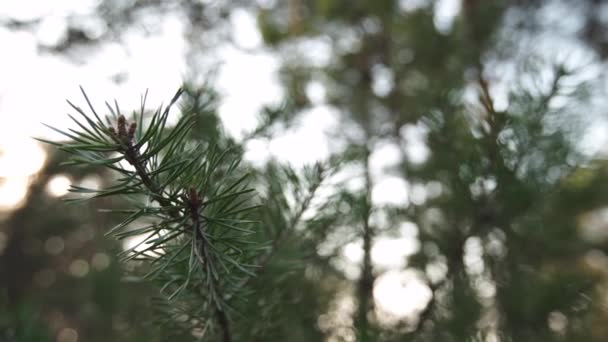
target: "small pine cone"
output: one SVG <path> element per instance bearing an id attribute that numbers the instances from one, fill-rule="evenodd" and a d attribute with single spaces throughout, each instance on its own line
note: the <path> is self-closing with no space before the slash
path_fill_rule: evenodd
<path id="1" fill-rule="evenodd" d="M 138 125 L 134 122 L 132 123 L 131 123 L 128 130 L 128 135 L 127 133 L 128 140 L 132 142 L 134 139 L 137 126 Z"/>
<path id="2" fill-rule="evenodd" d="M 125 138 L 127 137 L 126 120 L 124 116 L 122 115 L 121 114 L 118 118 L 118 122 L 117 126 L 118 130 L 118 136 L 121 138 Z"/>

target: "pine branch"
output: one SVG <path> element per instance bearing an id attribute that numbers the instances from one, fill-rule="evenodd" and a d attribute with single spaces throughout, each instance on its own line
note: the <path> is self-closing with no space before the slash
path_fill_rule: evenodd
<path id="1" fill-rule="evenodd" d="M 304 213 L 309 209 L 313 199 L 314 199 L 316 194 L 324 179 L 324 170 L 320 163 L 315 165 L 315 178 L 308 189 L 308 195 L 301 201 L 299 206 L 290 219 L 286 227 L 280 230 L 277 235 L 273 238 L 270 251 L 260 259 L 259 265 L 265 266 L 276 252 L 284 240 L 288 238 L 290 234 L 301 220 Z"/>
<path id="2" fill-rule="evenodd" d="M 255 273 L 255 277 L 259 277 L 266 269 L 268 264 L 276 254 L 283 242 L 289 238 L 298 224 L 302 221 L 302 217 L 307 210 L 310 209 L 312 202 L 316 195 L 318 190 L 327 176 L 327 169 L 319 163 L 317 163 L 314 168 L 314 172 L 313 179 L 307 190 L 307 195 L 300 203 L 287 223 L 272 239 L 271 246 L 265 254 L 259 256 L 255 264 L 257 268 Z M 241 289 L 247 286 L 254 277 L 243 278 L 243 281 L 236 286 L 237 289 Z"/>
<path id="3" fill-rule="evenodd" d="M 192 230 L 195 237 L 195 245 L 201 248 L 193 248 L 200 262 L 210 275 L 214 267 L 212 263 L 212 257 L 209 251 L 209 243 L 205 237 L 199 214 L 202 201 L 194 188 L 191 187 L 189 197 L 186 199 L 189 205 L 189 211 L 192 222 Z M 230 322 L 225 311 L 221 306 L 217 305 L 215 311 L 216 317 L 222 331 L 223 339 L 224 342 L 232 342 L 232 334 Z M 217 282 L 216 278 L 212 277 L 209 283 L 209 290 L 212 295 L 217 298 L 223 298 L 223 296 Z"/>
<path id="4" fill-rule="evenodd" d="M 134 121 L 129 124 L 117 105 L 113 108 L 107 105 L 116 124 L 115 128 L 110 117 L 104 123 L 94 109 L 83 90 L 83 94 L 95 118 L 91 119 L 77 106 L 70 104 L 84 119 L 84 124 L 73 118 L 82 131 L 53 129 L 69 138 L 72 142 L 60 143 L 43 140 L 73 155 L 70 165 L 98 165 L 107 167 L 122 175 L 115 185 L 102 190 L 72 186 L 70 192 L 94 195 L 85 199 L 117 195 L 145 195 L 152 202 L 159 203 L 158 207 L 138 204 L 132 209 L 115 211 L 130 214 L 122 223 L 108 231 L 120 239 L 140 235 L 146 236 L 142 242 L 121 254 L 124 261 L 135 260 L 147 261 L 151 269 L 144 277 L 162 282 L 161 293 L 167 292 L 168 301 L 175 299 L 185 292 L 199 293 L 204 301 L 209 301 L 224 342 L 232 342 L 233 334 L 226 308 L 223 284 L 238 281 L 251 274 L 245 259 L 256 246 L 241 238 L 253 232 L 247 228 L 252 222 L 240 218 L 256 206 L 239 207 L 249 199 L 241 199 L 253 190 L 245 188 L 247 175 L 238 176 L 238 160 L 229 160 L 229 150 L 218 153 L 216 149 L 201 150 L 198 146 L 188 147 L 186 140 L 193 121 L 192 116 L 182 116 L 176 125 L 170 129 L 166 126 L 170 108 L 180 97 L 183 90 L 179 90 L 166 108 L 157 110 L 146 129 L 142 129 L 145 101 L 143 97 L 140 115 L 134 115 Z M 153 220 L 152 224 L 124 231 L 129 226 L 146 217 Z M 135 171 L 127 170 L 119 164 L 124 159 Z M 106 157 L 111 152 L 118 153 L 118 157 Z M 218 183 L 211 180 L 219 177 L 223 180 Z M 201 302 L 193 312 L 200 312 Z M 167 312 L 169 319 L 175 319 L 171 313 Z M 239 256 L 232 255 L 235 251 L 241 251 Z"/>
<path id="5" fill-rule="evenodd" d="M 156 201 L 163 207 L 171 209 L 171 202 L 161 196 L 161 188 L 150 177 L 141 158 L 138 148 L 133 143 L 134 133 L 137 125 L 134 122 L 127 131 L 126 126 L 126 120 L 123 116 L 119 116 L 117 130 L 110 129 L 110 132 L 117 143 L 121 145 L 121 152 L 125 155 L 125 159 L 135 168 L 137 174 L 146 188 L 150 191 L 152 198 Z M 208 243 L 205 237 L 199 215 L 202 201 L 199 195 L 194 188 L 190 188 L 187 196 L 183 194 L 183 199 L 188 205 L 188 209 L 192 224 L 192 231 L 194 238 L 194 251 L 199 261 L 208 274 L 212 274 L 213 265 Z M 232 342 L 232 334 L 229 321 L 226 313 L 222 307 L 218 305 L 215 311 L 218 323 L 221 328 L 224 342 Z M 212 277 L 209 286 L 209 291 L 214 298 L 223 298 L 221 291 L 219 290 L 216 278 Z M 175 211 L 171 210 L 170 213 L 173 218 L 179 218 L 179 213 Z"/>

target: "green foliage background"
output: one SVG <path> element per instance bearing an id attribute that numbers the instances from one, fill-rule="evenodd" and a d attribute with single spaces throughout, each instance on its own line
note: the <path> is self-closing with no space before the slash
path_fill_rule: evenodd
<path id="1" fill-rule="evenodd" d="M 135 255 L 149 260 L 117 260 L 123 245 L 104 235 L 127 216 L 101 212 L 97 209 L 150 208 L 160 221 L 158 231 L 177 227 L 164 216 L 170 210 L 144 186 L 124 180 L 116 195 L 70 205 L 48 196 L 44 187 L 54 175 L 68 174 L 76 185 L 93 176 L 103 189 L 117 184 L 117 172 L 103 168 L 116 161 L 91 163 L 120 148 L 109 139 L 84 139 L 90 150 L 83 155 L 82 141 L 60 143 L 64 150 L 90 162 L 81 168 L 63 164 L 69 156 L 50 148 L 48 162 L 31 186 L 24 206 L 4 214 L 0 227 L 6 242 L 0 254 L 0 341 L 57 341 L 66 327 L 75 330 L 82 341 L 228 341 L 215 305 L 228 315 L 232 341 L 606 341 L 606 209 L 608 195 L 605 156 L 588 154 L 579 144 L 587 129 L 604 111 L 603 67 L 606 59 L 605 22 L 601 1 L 535 0 L 503 1 L 462 0 L 451 27 L 438 24 L 439 1 L 326 0 L 173 2 L 133 1 L 126 5 L 101 0 L 98 15 L 108 26 L 104 34 L 92 37 L 82 27 L 72 26 L 63 42 L 45 49 L 68 56 L 75 50 L 113 40 L 143 12 L 180 11 L 188 23 L 190 74 L 174 112 L 180 119 L 176 125 L 158 126 L 159 113 L 146 108 L 136 111 L 137 141 L 149 140 L 149 170 L 167 168 L 156 175 L 159 182 L 170 180 L 164 203 L 177 203 L 190 184 L 211 180 L 213 190 L 205 189 L 200 196 L 213 198 L 248 172 L 247 185 L 254 190 L 252 197 L 229 196 L 210 208 L 214 215 L 252 207 L 250 214 L 233 218 L 241 224 L 214 254 L 231 265 L 216 276 L 181 252 L 179 246 L 201 245 L 185 235 L 161 246 L 167 254 L 157 259 L 171 261 L 161 266 L 147 255 Z M 285 98 L 281 105 L 263 109 L 258 126 L 240 140 L 228 135 L 216 111 L 221 99 L 210 81 L 199 83 L 200 61 L 212 55 L 214 44 L 231 39 L 228 17 L 236 8 L 253 12 L 264 41 L 262 48 L 280 57 L 280 76 Z M 339 127 L 332 133 L 331 157 L 300 170 L 274 159 L 259 167 L 243 160 L 248 142 L 276 137 L 291 128 L 306 111 L 319 105 L 308 90 L 312 83 L 323 86 L 323 104 L 338 116 Z M 389 270 L 373 261 L 372 248 L 380 239 L 401 237 L 403 224 L 417 227 L 411 237 L 419 246 L 396 271 L 407 271 L 426 285 L 432 294 L 426 306 L 406 317 L 390 317 L 375 300 L 374 285 Z M 389 177 L 408 182 L 408 203 L 377 203 L 373 190 Z M 377 174 L 373 157 L 385 145 L 398 150 L 400 161 Z M 570 31 L 546 19 L 546 14 L 566 8 L 578 27 Z M 344 265 L 344 248 L 351 243 L 361 246 L 362 260 L 354 265 L 355 277 Z M 81 278 L 70 274 L 70 267 L 77 260 L 90 262 L 90 270 Z M 565 39 L 584 56 L 578 59 L 559 54 Z M 313 44 L 329 47 L 323 62 L 315 61 Z M 35 29 L 35 23 L 7 22 L 7 27 Z M 169 299 L 158 290 L 169 283 L 176 297 Z M 425 158 L 410 153 L 415 143 L 422 144 Z M 215 237 L 232 228 L 225 224 L 208 233 Z M 150 282 L 138 277 L 153 269 L 159 272 Z M 58 237 L 63 241 L 58 253 L 47 246 Z M 209 285 L 200 291 L 204 284 L 220 287 L 222 295 L 213 297 Z M 106 134 L 103 120 L 93 136 Z M 123 231 L 132 235 L 136 225 L 127 225 Z M 102 254 L 110 263 L 94 263 Z M 230 150 L 230 158 L 217 157 Z"/>

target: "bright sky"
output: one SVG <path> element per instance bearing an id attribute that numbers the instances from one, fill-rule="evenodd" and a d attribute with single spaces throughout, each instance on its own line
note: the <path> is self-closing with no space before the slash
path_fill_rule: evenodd
<path id="1" fill-rule="evenodd" d="M 41 122 L 64 128 L 71 125 L 65 113 L 70 111 L 64 99 L 77 103 L 83 103 L 77 85 L 82 85 L 97 108 L 103 108 L 103 102 L 116 99 L 123 108 L 136 108 L 142 93 L 149 88 L 149 107 L 153 108 L 169 98 L 180 85 L 186 69 L 184 62 L 185 45 L 180 18 L 170 13 L 163 17 L 159 35 L 145 36 L 136 31 L 125 34 L 124 42 L 127 50 L 114 43 L 103 44 L 96 53 L 86 54 L 86 59 L 77 64 L 71 63 L 63 58 L 37 52 L 37 43 L 58 41 L 65 27 L 65 19 L 71 14 L 87 15 L 99 1 L 91 0 L 60 0 L 51 2 L 39 0 L 0 1 L 0 16 L 24 20 L 42 19 L 42 27 L 38 32 L 14 31 L 0 28 L 0 43 L 11 48 L 4 50 L 0 67 L 0 147 L 4 152 L 4 157 L 0 156 L 0 176 L 11 176 L 0 188 L 0 206 L 10 206 L 18 203 L 24 193 L 21 189 L 27 185 L 23 178 L 33 173 L 41 166 L 44 159 L 38 146 L 30 137 L 60 138 L 57 134 L 44 127 Z M 220 114 L 231 134 L 238 137 L 256 125 L 256 115 L 263 104 L 279 102 L 282 93 L 276 75 L 278 61 L 272 54 L 261 52 L 249 53 L 227 45 L 219 49 L 220 58 L 223 62 L 216 85 L 224 97 L 220 109 Z M 318 99 L 319 105 L 303 115 L 294 129 L 271 141 L 253 141 L 247 145 L 247 158 L 260 161 L 274 155 L 295 165 L 310 163 L 328 156 L 330 152 L 326 131 L 335 131 L 338 123 L 335 114 L 323 103 L 323 88 L 314 86 L 310 91 Z M 236 10 L 230 17 L 235 32 L 234 39 L 239 46 L 250 50 L 260 46 L 262 41 L 253 16 L 244 10 Z M 448 28 L 458 10 L 459 0 L 441 0 L 438 6 L 437 26 Z M 406 200 L 406 186 L 396 184 L 397 180 L 386 180 L 374 193 L 389 196 L 388 202 Z M 127 71 L 129 76 L 126 82 L 118 85 L 111 80 L 113 76 Z M 376 164 L 379 170 L 385 165 L 383 157 L 386 151 L 379 151 Z M 403 9 L 412 9 L 420 5 L 415 1 L 403 1 Z M 313 48 L 318 57 L 329 53 L 316 44 Z M 400 191 L 384 191 L 392 185 L 397 185 Z M 394 162 L 389 154 L 387 163 Z M 423 150 L 412 153 L 419 156 Z M 411 144 L 414 149 L 422 147 Z"/>

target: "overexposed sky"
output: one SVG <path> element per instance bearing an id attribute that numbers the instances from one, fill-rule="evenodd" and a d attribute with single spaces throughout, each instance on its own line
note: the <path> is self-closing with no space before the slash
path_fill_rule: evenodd
<path id="1" fill-rule="evenodd" d="M 169 99 L 181 84 L 187 70 L 185 65 L 186 43 L 183 37 L 183 19 L 169 11 L 159 22 L 158 34 L 146 35 L 135 29 L 124 33 L 123 46 L 110 42 L 101 44 L 93 51 L 86 51 L 74 62 L 64 57 L 38 52 L 38 44 L 58 41 L 65 32 L 66 20 L 72 15 L 91 16 L 99 0 L 10 0 L 0 2 L 0 18 L 11 18 L 19 20 L 41 20 L 40 29 L 32 31 L 0 29 L 0 45 L 6 47 L 0 57 L 0 149 L 4 151 L 4 157 L 0 156 L 0 177 L 11 176 L 0 188 L 0 206 L 15 204 L 25 192 L 14 190 L 26 184 L 22 178 L 34 173 L 42 164 L 43 155 L 31 136 L 58 139 L 62 137 L 40 124 L 45 123 L 58 127 L 69 127 L 73 125 L 65 114 L 71 110 L 65 102 L 65 98 L 77 104 L 84 104 L 78 86 L 83 86 L 96 107 L 104 109 L 103 102 L 117 100 L 123 109 L 137 108 L 142 93 L 149 88 L 148 106 L 153 109 Z M 230 16 L 235 46 L 228 44 L 216 48 L 222 66 L 217 74 L 216 86 L 223 97 L 219 111 L 229 133 L 238 138 L 257 124 L 257 112 L 265 104 L 279 102 L 283 96 L 277 77 L 279 62 L 277 57 L 260 49 L 262 42 L 253 14 L 238 8 Z M 323 88 L 314 86 L 307 90 L 320 105 L 303 114 L 292 129 L 271 141 L 253 141 L 248 144 L 246 157 L 256 163 L 274 155 L 295 165 L 303 165 L 328 156 L 332 152 L 325 132 L 335 131 L 338 124 L 337 114 L 323 104 Z M 436 25 L 448 29 L 459 9 L 459 0 L 442 0 L 437 3 L 438 11 Z M 307 52 L 314 58 L 327 58 L 329 51 L 324 51 L 323 44 L 311 42 Z M 425 1 L 402 1 L 402 10 L 412 10 Z M 125 82 L 118 84 L 111 79 L 120 74 L 128 75 Z M 403 199 L 405 195 L 386 194 Z M 23 149 L 31 152 L 24 159 Z M 373 163 L 382 169 L 384 163 Z"/>
<path id="2" fill-rule="evenodd" d="M 168 13 L 161 22 L 160 34 L 147 36 L 137 31 L 125 35 L 125 48 L 113 43 L 104 43 L 92 53 L 88 53 L 79 64 L 60 56 L 39 53 L 37 46 L 41 38 L 36 32 L 16 31 L 0 28 L 0 45 L 7 47 L 0 56 L 0 145 L 4 155 L 0 159 L 0 177 L 10 176 L 0 189 L 0 205 L 13 204 L 24 191 L 15 191 L 17 179 L 34 173 L 42 164 L 41 152 L 32 136 L 54 139 L 61 139 L 60 135 L 45 127 L 40 123 L 46 123 L 56 127 L 73 127 L 66 113 L 71 111 L 65 99 L 85 107 L 78 86 L 84 87 L 96 108 L 103 110 L 105 101 L 117 100 L 123 109 L 138 108 L 141 94 L 149 88 L 148 107 L 154 108 L 170 99 L 181 83 L 186 73 L 185 58 L 186 46 L 182 34 L 182 25 L 178 17 Z M 217 77 L 217 87 L 224 97 L 219 110 L 229 132 L 238 137 L 255 126 L 257 122 L 256 116 L 262 105 L 277 102 L 281 99 L 281 90 L 276 77 L 278 59 L 267 53 L 246 53 L 227 44 L 218 49 L 222 65 Z M 47 1 L 13 1 L 9 6 L 5 0 L 0 7 L 0 17 L 7 15 L 22 19 L 33 19 L 42 15 L 65 16 L 68 11 L 85 12 L 94 2 L 58 1 L 56 6 L 47 6 Z M 250 48 L 262 43 L 251 14 L 239 11 L 232 21 L 237 30 L 247 33 L 239 36 L 238 43 Z M 127 80 L 119 84 L 112 81 L 113 75 L 128 72 Z M 310 163 L 319 156 L 309 156 L 305 159 Z M 15 197 L 11 199 L 5 188 L 10 188 Z M 29 13 L 27 8 L 36 8 L 36 13 Z M 273 151 L 281 153 L 281 147 L 274 147 Z M 326 146 L 320 146 L 319 150 L 327 150 Z M 324 140 L 314 139 L 322 145 Z M 24 149 L 33 153 L 23 154 Z M 62 21 L 53 21 L 57 26 Z"/>

